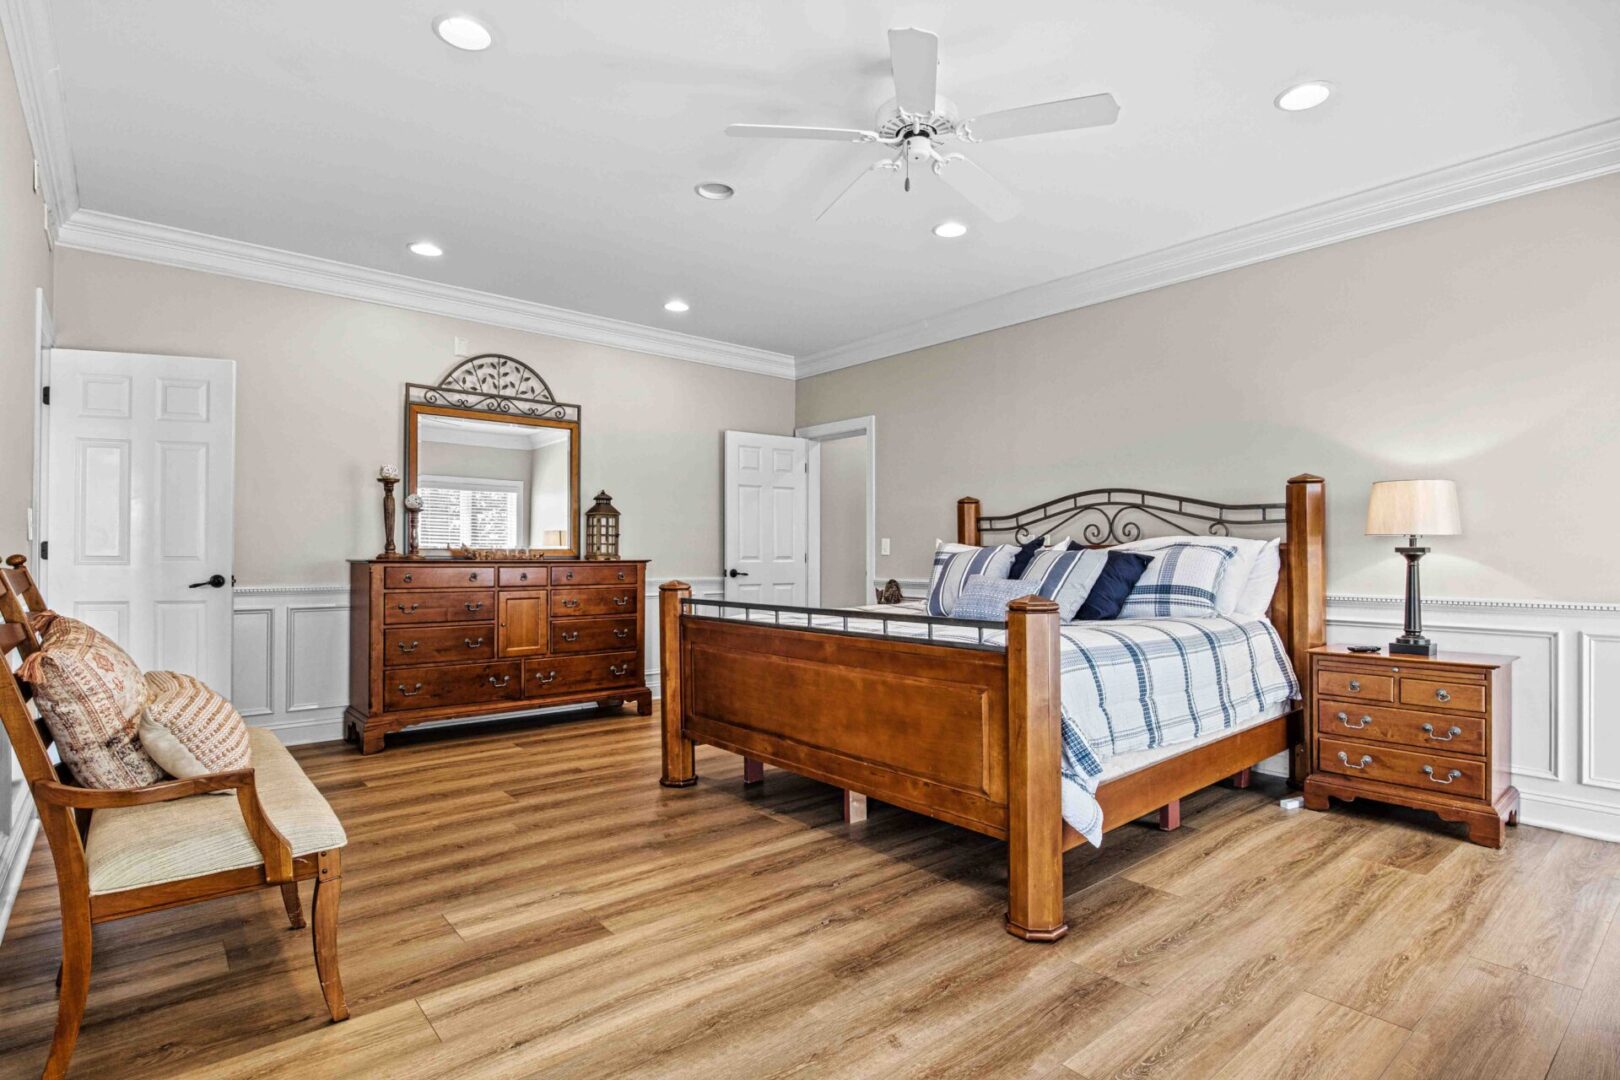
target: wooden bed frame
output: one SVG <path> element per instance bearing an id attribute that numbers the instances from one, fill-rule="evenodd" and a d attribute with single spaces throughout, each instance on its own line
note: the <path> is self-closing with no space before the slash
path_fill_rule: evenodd
<path id="1" fill-rule="evenodd" d="M 1009 862 L 1007 931 L 1028 941 L 1054 941 L 1064 936 L 1062 853 L 1085 840 L 1061 819 L 1059 618 L 1056 604 L 1032 595 L 1009 605 L 1005 649 L 752 622 L 701 613 L 707 601 L 692 601 L 688 584 L 673 581 L 661 586 L 662 785 L 681 788 L 695 784 L 694 746 L 700 742 L 741 754 L 750 762 L 744 781 L 758 781 L 760 761 L 1007 841 Z M 1324 642 L 1324 480 L 1305 474 L 1290 479 L 1283 504 L 1226 505 L 1129 489 L 1100 489 L 1071 495 L 1004 517 L 982 516 L 976 498 L 958 503 L 958 541 L 973 545 L 996 533 L 1018 541 L 1067 527 L 1087 543 L 1099 545 L 1138 538 L 1147 519 L 1185 533 L 1198 526 L 1206 535 L 1283 526 L 1282 567 L 1269 614 L 1301 679 L 1308 670 L 1307 650 Z M 1295 783 L 1304 777 L 1304 721 L 1297 703 L 1291 712 L 1101 784 L 1097 792 L 1108 830 L 1130 822 L 1287 749 Z"/>

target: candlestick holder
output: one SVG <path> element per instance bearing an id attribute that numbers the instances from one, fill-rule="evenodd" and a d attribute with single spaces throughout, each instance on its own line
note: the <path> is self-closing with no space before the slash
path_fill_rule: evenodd
<path id="1" fill-rule="evenodd" d="M 396 504 L 394 493 L 394 489 L 399 480 L 397 476 L 379 475 L 378 482 L 382 485 L 384 493 L 383 502 L 383 520 L 385 531 L 385 546 L 383 552 L 376 557 L 380 560 L 397 560 L 403 558 L 398 552 L 395 541 Z"/>
<path id="2" fill-rule="evenodd" d="M 419 494 L 413 493 L 406 496 L 403 501 L 406 520 L 406 558 L 420 560 L 426 558 L 421 554 L 418 537 L 419 516 L 422 508 L 422 501 Z"/>

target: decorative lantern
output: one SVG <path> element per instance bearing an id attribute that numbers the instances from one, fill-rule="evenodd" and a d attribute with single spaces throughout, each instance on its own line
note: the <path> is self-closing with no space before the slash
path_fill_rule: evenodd
<path id="1" fill-rule="evenodd" d="M 619 511 L 613 507 L 610 496 L 604 490 L 595 497 L 593 506 L 585 513 L 584 558 L 591 560 L 613 560 L 619 558 Z"/>

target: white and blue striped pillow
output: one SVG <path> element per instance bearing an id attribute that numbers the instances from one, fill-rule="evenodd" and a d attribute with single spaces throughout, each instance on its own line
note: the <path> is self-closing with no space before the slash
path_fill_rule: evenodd
<path id="1" fill-rule="evenodd" d="M 1061 621 L 1072 621 L 1094 585 L 1107 561 L 1106 551 L 1099 549 L 1065 549 L 1053 548 L 1036 553 L 1022 574 L 1021 580 L 1033 586 L 1038 595 L 1058 603 Z"/>
<path id="2" fill-rule="evenodd" d="M 967 579 L 955 601 L 953 617 L 968 620 L 1005 622 L 1007 618 L 1007 607 L 1010 602 L 1033 594 L 1033 583 L 1025 579 L 992 579 L 979 574 Z"/>
<path id="3" fill-rule="evenodd" d="M 1119 614 L 1119 618 L 1187 617 L 1206 618 L 1219 614 L 1216 602 L 1224 575 L 1237 558 L 1237 547 L 1204 543 L 1175 543 L 1152 552 L 1153 559 L 1130 593 Z"/>
<path id="4" fill-rule="evenodd" d="M 1009 544 L 990 547 L 979 547 L 953 551 L 941 550 L 935 553 L 932 574 L 926 604 L 926 614 L 938 617 L 950 616 L 964 584 L 969 577 L 980 575 L 992 580 L 1005 580 L 1017 548 Z"/>

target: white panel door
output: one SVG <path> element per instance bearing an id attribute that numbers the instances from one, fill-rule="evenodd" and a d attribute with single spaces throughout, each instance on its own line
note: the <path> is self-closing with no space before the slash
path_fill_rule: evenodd
<path id="1" fill-rule="evenodd" d="M 807 602 L 808 562 L 808 439 L 727 430 L 725 434 L 724 513 L 725 598 L 733 601 L 802 605 Z"/>
<path id="2" fill-rule="evenodd" d="M 234 485 L 234 361 L 56 349 L 50 355 L 51 389 L 47 463 L 48 600 L 54 609 L 96 626 L 119 642 L 144 669 L 193 673 L 221 694 L 231 694 Z"/>

